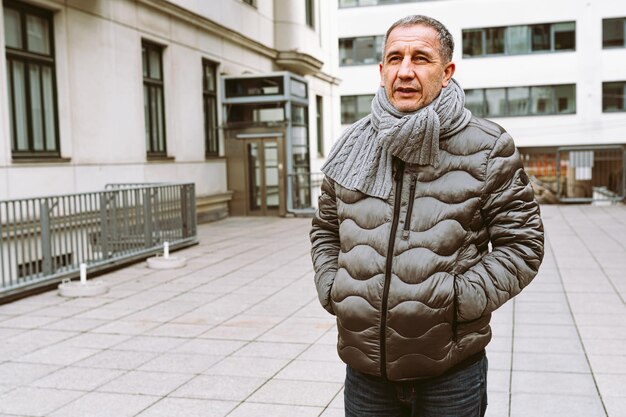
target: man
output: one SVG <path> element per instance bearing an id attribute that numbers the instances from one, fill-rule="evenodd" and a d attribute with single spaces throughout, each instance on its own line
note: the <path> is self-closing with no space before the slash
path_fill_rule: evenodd
<path id="1" fill-rule="evenodd" d="M 490 321 L 491 313 L 522 290 L 535 277 L 543 256 L 543 229 L 538 206 L 511 137 L 496 123 L 473 117 L 464 106 L 464 92 L 453 78 L 455 64 L 451 61 L 454 45 L 452 36 L 440 22 L 426 16 L 409 16 L 393 24 L 386 34 L 383 58 L 380 68 L 381 86 L 372 103 L 372 113 L 351 126 L 335 145 L 322 169 L 326 176 L 311 232 L 315 280 L 321 304 L 338 319 L 338 354 L 347 365 L 345 400 L 346 416 L 363 417 L 373 416 L 468 417 L 485 415 L 487 363 L 485 348 L 491 338 Z"/>

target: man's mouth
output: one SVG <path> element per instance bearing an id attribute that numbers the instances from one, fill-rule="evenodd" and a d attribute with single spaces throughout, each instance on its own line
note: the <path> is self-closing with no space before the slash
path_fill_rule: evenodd
<path id="1" fill-rule="evenodd" d="M 419 91 L 415 88 L 411 87 L 397 87 L 396 89 L 396 93 L 397 92 L 405 94 L 410 94 L 418 92 Z"/>

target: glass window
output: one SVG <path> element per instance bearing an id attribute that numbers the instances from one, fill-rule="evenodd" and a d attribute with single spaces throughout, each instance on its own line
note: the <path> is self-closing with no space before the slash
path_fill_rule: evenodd
<path id="1" fill-rule="evenodd" d="M 255 125 L 273 123 L 283 123 L 286 119 L 284 109 L 284 103 L 269 103 L 265 104 L 231 104 L 227 106 L 226 119 L 229 124 L 246 124 Z"/>
<path id="2" fill-rule="evenodd" d="M 366 116 L 371 113 L 371 105 L 374 95 L 358 95 L 357 98 L 357 120 L 362 118 Z"/>
<path id="3" fill-rule="evenodd" d="M 357 120 L 358 120 L 356 116 L 357 112 L 356 107 L 356 96 L 341 96 L 341 124 L 348 124 L 352 123 Z"/>
<path id="4" fill-rule="evenodd" d="M 484 117 L 484 99 L 483 94 L 484 90 L 480 89 L 475 89 L 471 90 L 465 90 L 465 107 L 471 111 L 473 115 L 480 117 Z"/>
<path id="5" fill-rule="evenodd" d="M 533 52 L 566 51 L 575 50 L 576 40 L 575 22 L 554 23 L 529 25 L 522 25 L 465 30 L 463 32 L 463 57 L 505 54 L 509 55 L 518 54 L 527 54 Z"/>
<path id="6" fill-rule="evenodd" d="M 205 156 L 219 156 L 218 126 L 217 111 L 216 76 L 217 64 L 207 60 L 203 60 L 203 89 L 204 111 L 205 139 Z"/>
<path id="7" fill-rule="evenodd" d="M 164 86 L 162 72 L 162 47 L 144 40 L 142 44 L 144 99 L 145 135 L 147 155 L 152 156 L 166 156 L 165 122 L 164 95 Z"/>
<path id="8" fill-rule="evenodd" d="M 481 116 L 481 113 L 488 117 L 519 116 L 553 114 L 572 114 L 576 112 L 575 84 L 562 85 L 521 87 L 495 88 L 470 90 L 466 90 L 466 106 L 475 116 Z"/>
<path id="9" fill-rule="evenodd" d="M 602 87 L 603 99 L 603 112 L 609 112 L 626 111 L 626 80 L 621 82 L 605 82 Z"/>
<path id="10" fill-rule="evenodd" d="M 371 111 L 371 102 L 374 96 L 375 95 L 360 95 L 356 96 L 341 96 L 341 124 L 350 124 L 368 115 Z"/>
<path id="11" fill-rule="evenodd" d="M 569 85 L 554 86 L 554 92 L 556 108 L 556 113 L 565 114 L 570 114 L 575 113 L 576 105 L 576 92 L 574 83 Z"/>
<path id="12" fill-rule="evenodd" d="M 26 25 L 27 31 L 27 42 L 29 51 L 46 55 L 50 55 L 49 29 L 48 20 L 36 15 L 27 15 Z"/>
<path id="13" fill-rule="evenodd" d="M 52 38 L 52 14 L 45 10 L 15 2 L 5 1 L 3 8 L 6 49 L 7 86 L 9 110 L 9 121 L 12 144 L 12 157 L 56 157 L 60 156 L 57 129 L 57 106 L 55 92 L 55 61 Z"/>
<path id="14" fill-rule="evenodd" d="M 535 86 L 531 88 L 531 114 L 552 114 L 556 111 L 554 110 L 553 95 L 553 88 L 549 86 Z"/>
<path id="15" fill-rule="evenodd" d="M 292 105 L 292 124 L 295 125 L 302 125 L 307 124 L 306 115 L 307 117 L 306 113 L 307 107 L 300 105 L 294 105 L 296 104 Z"/>
<path id="16" fill-rule="evenodd" d="M 553 39 L 554 50 L 575 50 L 575 22 L 567 22 L 565 23 L 557 23 L 552 25 Z"/>
<path id="17" fill-rule="evenodd" d="M 339 39 L 339 49 L 340 65 L 376 64 L 376 63 L 380 62 L 383 48 L 382 42 L 383 36 L 368 36 L 370 37 L 348 38 Z"/>
<path id="18" fill-rule="evenodd" d="M 618 47 L 623 47 L 626 45 L 625 40 L 625 36 L 626 18 L 614 18 L 612 19 L 603 19 L 603 48 Z"/>
<path id="19" fill-rule="evenodd" d="M 483 54 L 483 31 L 479 29 L 480 30 L 463 30 L 463 56 L 478 56 Z"/>
<path id="20" fill-rule="evenodd" d="M 369 64 L 374 64 L 378 62 L 376 58 L 375 43 L 374 37 L 367 37 L 363 38 L 356 38 L 354 41 L 354 45 L 353 56 L 356 63 Z"/>
<path id="21" fill-rule="evenodd" d="M 513 26 L 507 28 L 506 33 L 506 49 L 508 54 L 526 54 L 530 52 L 530 26 Z"/>
<path id="22" fill-rule="evenodd" d="M 5 40 L 6 46 L 8 47 L 20 49 L 23 48 L 22 43 L 22 37 L 21 20 L 19 11 L 14 9 L 4 8 L 4 18 Z"/>
<path id="23" fill-rule="evenodd" d="M 531 26 L 531 48 L 533 52 L 544 51 L 551 51 L 550 28 L 550 24 L 538 24 Z"/>
<path id="24" fill-rule="evenodd" d="M 276 95 L 280 95 L 284 94 L 283 79 L 282 75 L 275 77 L 262 77 L 239 79 L 227 79 L 225 82 L 225 97 L 231 97 L 260 96 Z"/>
<path id="25" fill-rule="evenodd" d="M 509 115 L 514 116 L 527 115 L 529 112 L 529 87 L 514 87 L 512 88 L 508 88 L 508 105 Z"/>
<path id="26" fill-rule="evenodd" d="M 305 0 L 305 20 L 308 27 L 314 28 L 314 0 Z"/>
<path id="27" fill-rule="evenodd" d="M 504 38 L 505 28 L 489 28 L 485 30 L 486 38 L 486 51 L 485 51 L 487 55 L 496 54 L 504 54 Z"/>
<path id="28" fill-rule="evenodd" d="M 316 116 L 317 138 L 317 144 L 318 156 L 322 158 L 325 154 L 324 143 L 324 137 L 323 132 L 324 134 L 323 113 L 323 97 L 318 95 L 316 97 Z"/>
<path id="29" fill-rule="evenodd" d="M 290 79 L 290 91 L 293 96 L 295 96 L 303 98 L 307 98 L 307 87 L 306 83 L 294 79 Z"/>
<path id="30" fill-rule="evenodd" d="M 506 92 L 504 88 L 494 88 L 485 90 L 486 114 L 489 117 L 498 116 L 502 116 L 506 115 Z"/>

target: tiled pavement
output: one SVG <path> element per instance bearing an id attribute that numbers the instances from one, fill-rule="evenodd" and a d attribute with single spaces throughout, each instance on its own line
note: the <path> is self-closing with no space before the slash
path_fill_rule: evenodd
<path id="1" fill-rule="evenodd" d="M 95 298 L 63 299 L 53 291 L 0 306 L 0 416 L 107 417 L 210 416 L 256 417 L 342 416 L 342 388 L 344 367 L 336 357 L 334 320 L 318 305 L 312 279 L 308 238 L 309 219 L 233 218 L 199 227 L 201 244 L 177 253 L 189 259 L 186 268 L 170 271 L 151 271 L 142 263 L 102 276 L 112 288 L 107 295 Z M 542 208 L 548 236 L 546 258 L 537 279 L 519 296 L 494 314 L 494 338 L 489 347 L 489 417 L 622 417 L 626 411 L 626 207 L 546 206 Z"/>

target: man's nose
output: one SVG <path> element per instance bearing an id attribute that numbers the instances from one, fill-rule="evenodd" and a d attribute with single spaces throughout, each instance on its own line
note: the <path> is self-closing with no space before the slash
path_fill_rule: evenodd
<path id="1" fill-rule="evenodd" d="M 414 73 L 412 68 L 411 57 L 409 56 L 405 56 L 401 63 L 399 68 L 398 71 L 398 77 L 402 79 L 410 79 L 414 78 Z"/>

